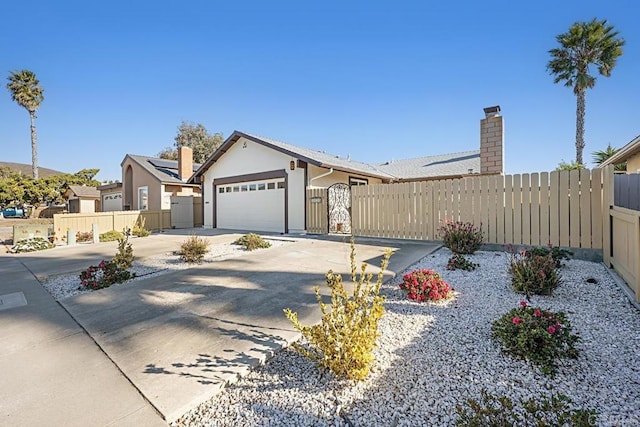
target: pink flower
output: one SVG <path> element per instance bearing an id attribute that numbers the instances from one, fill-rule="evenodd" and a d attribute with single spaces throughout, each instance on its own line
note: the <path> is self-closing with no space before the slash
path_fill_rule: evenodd
<path id="1" fill-rule="evenodd" d="M 539 310 L 535 310 L 533 314 L 535 315 L 533 316 L 539 317 L 541 316 L 541 312 Z"/>
<path id="2" fill-rule="evenodd" d="M 523 301 L 520 302 L 521 307 L 527 307 L 527 302 L 523 300 Z"/>
<path id="3" fill-rule="evenodd" d="M 516 325 L 520 324 L 523 321 L 518 317 L 517 316 L 512 319 L 513 324 Z"/>
<path id="4" fill-rule="evenodd" d="M 556 331 L 555 327 L 553 326 L 549 326 L 547 330 L 549 334 L 554 334 Z"/>

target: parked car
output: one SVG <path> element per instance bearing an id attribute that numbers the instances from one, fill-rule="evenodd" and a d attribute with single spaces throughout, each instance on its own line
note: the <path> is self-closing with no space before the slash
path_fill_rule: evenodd
<path id="1" fill-rule="evenodd" d="M 24 209 L 15 207 L 11 207 L 13 208 L 6 208 L 1 211 L 3 217 L 7 218 L 10 217 L 25 217 L 26 213 Z"/>

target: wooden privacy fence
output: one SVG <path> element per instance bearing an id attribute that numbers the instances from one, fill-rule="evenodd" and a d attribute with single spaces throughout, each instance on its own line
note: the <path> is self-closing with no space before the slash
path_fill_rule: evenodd
<path id="1" fill-rule="evenodd" d="M 144 221 L 145 228 L 151 231 L 156 231 L 171 228 L 171 222 L 170 210 L 164 210 L 160 211 L 127 211 L 95 213 L 59 214 L 54 214 L 54 232 L 57 240 L 66 236 L 67 230 L 72 229 L 78 232 L 91 232 L 93 224 L 97 224 L 99 232 L 102 233 L 113 230 L 121 231 L 126 227 L 132 228 L 137 223 L 140 225 Z"/>
<path id="2" fill-rule="evenodd" d="M 556 246 L 601 249 L 603 245 L 603 210 L 603 198 L 611 176 L 607 169 L 560 171 L 501 176 L 476 176 L 457 179 L 391 184 L 380 184 L 352 187 L 352 226 L 354 235 L 406 239 L 439 240 L 437 228 L 444 220 L 471 222 L 482 229 L 486 243 L 526 245 L 546 245 L 550 243 Z"/>
<path id="3" fill-rule="evenodd" d="M 611 240 L 610 249 L 604 251 L 604 261 L 607 266 L 612 267 L 617 271 L 635 294 L 636 300 L 640 302 L 640 211 L 625 208 L 617 206 L 612 206 L 609 211 L 611 226 Z"/>
<path id="4" fill-rule="evenodd" d="M 614 205 L 634 210 L 640 210 L 640 174 L 616 174 L 614 177 Z"/>

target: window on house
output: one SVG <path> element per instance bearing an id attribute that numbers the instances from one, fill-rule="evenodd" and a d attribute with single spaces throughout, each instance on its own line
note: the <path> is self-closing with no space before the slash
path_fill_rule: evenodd
<path id="1" fill-rule="evenodd" d="M 249 187 L 249 191 L 256 191 L 256 184 L 250 184 Z"/>
<path id="2" fill-rule="evenodd" d="M 281 181 L 277 183 L 277 188 L 280 189 L 284 189 L 285 187 L 285 182 L 283 181 Z"/>
<path id="3" fill-rule="evenodd" d="M 238 192 L 240 191 L 240 187 L 238 186 L 233 186 L 233 192 Z"/>
<path id="4" fill-rule="evenodd" d="M 349 185 L 351 186 L 355 186 L 368 185 L 368 179 L 358 178 L 350 177 L 349 180 Z"/>
<path id="5" fill-rule="evenodd" d="M 143 187 L 139 187 L 138 190 L 138 210 L 148 210 L 148 188 L 149 187 L 145 186 Z"/>
<path id="6" fill-rule="evenodd" d="M 219 193 L 223 193 L 225 192 L 225 188 L 223 187 L 219 187 L 218 189 Z"/>
<path id="7" fill-rule="evenodd" d="M 261 183 L 257 184 L 257 189 L 260 190 L 265 190 L 265 183 Z"/>
<path id="8" fill-rule="evenodd" d="M 232 188 L 229 186 L 227 186 L 225 191 L 228 193 L 232 192 Z"/>
<path id="9" fill-rule="evenodd" d="M 248 189 L 247 185 L 242 185 L 241 187 L 241 191 L 244 192 L 248 191 Z"/>
<path id="10" fill-rule="evenodd" d="M 275 182 L 270 182 L 268 183 L 267 184 L 267 189 L 272 190 L 270 189 L 275 189 Z"/>

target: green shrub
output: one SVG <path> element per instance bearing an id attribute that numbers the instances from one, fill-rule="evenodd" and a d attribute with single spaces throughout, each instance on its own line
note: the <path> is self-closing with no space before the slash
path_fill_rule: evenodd
<path id="1" fill-rule="evenodd" d="M 117 264 L 112 261 L 106 261 L 102 260 L 97 266 L 91 266 L 86 270 L 80 273 L 81 286 L 87 289 L 95 290 L 105 288 L 117 283 L 122 283 L 136 276 L 127 270 L 120 268 Z"/>
<path id="2" fill-rule="evenodd" d="M 511 310 L 492 324 L 492 332 L 494 339 L 499 342 L 506 353 L 516 357 L 525 359 L 539 366 L 544 374 L 554 374 L 557 368 L 557 362 L 559 358 L 575 358 L 579 355 L 575 345 L 580 339 L 577 335 L 571 335 L 572 328 L 569 321 L 563 312 L 556 313 L 536 307 L 529 307 L 526 301 L 522 301 L 519 307 Z"/>
<path id="3" fill-rule="evenodd" d="M 458 221 L 454 222 L 450 221 L 445 221 L 438 229 L 438 233 L 442 237 L 444 246 L 446 247 L 456 254 L 473 254 L 480 248 L 483 242 L 483 233 L 471 223 L 465 223 Z"/>
<path id="4" fill-rule="evenodd" d="M 424 269 L 420 270 L 415 270 L 403 276 L 403 282 L 399 285 L 401 289 L 408 291 L 408 298 L 420 302 L 427 300 L 432 301 L 437 301 L 450 298 L 451 286 L 442 279 L 438 273 L 433 270 Z"/>
<path id="5" fill-rule="evenodd" d="M 513 289 L 517 292 L 522 293 L 528 296 L 533 295 L 551 295 L 553 291 L 560 283 L 561 277 L 557 270 L 556 261 L 550 256 L 527 256 L 526 251 L 519 251 L 521 252 L 511 254 L 509 269 L 511 276 L 511 282 Z"/>
<path id="6" fill-rule="evenodd" d="M 568 260 L 574 254 L 571 251 L 550 245 L 547 247 L 534 247 L 526 249 L 525 256 L 529 257 L 540 256 L 551 256 L 555 262 L 557 268 L 561 268 L 563 264 L 563 260 Z"/>
<path id="7" fill-rule="evenodd" d="M 385 297 L 379 294 L 384 272 L 391 255 L 391 250 L 386 251 L 375 284 L 370 283 L 373 275 L 366 272 L 366 264 L 362 264 L 359 274 L 355 262 L 355 245 L 352 238 L 351 245 L 351 277 L 354 289 L 352 295 L 348 294 L 344 287 L 342 276 L 330 270 L 326 275 L 326 283 L 331 291 L 331 309 L 324 303 L 318 286 L 314 290 L 322 315 L 321 323 L 310 326 L 304 326 L 299 322 L 297 314 L 289 309 L 284 310 L 285 315 L 308 342 L 308 346 L 294 343 L 292 347 L 319 365 L 333 372 L 336 376 L 354 380 L 362 380 L 369 374 L 371 365 L 374 361 L 373 351 L 378 335 L 378 322 L 384 312 L 384 303 Z"/>
<path id="8" fill-rule="evenodd" d="M 473 399 L 468 399 L 466 407 L 459 404 L 455 405 L 458 416 L 455 424 L 460 427 L 485 427 L 556 426 L 587 427 L 596 426 L 596 410 L 573 409 L 571 399 L 561 394 L 557 394 L 541 398 L 537 400 L 532 398 L 527 400 L 520 399 L 517 405 L 508 397 L 490 394 L 483 388 L 480 401 Z"/>
<path id="9" fill-rule="evenodd" d="M 270 248 L 271 244 L 259 235 L 252 233 L 241 236 L 233 244 L 244 246 L 245 250 L 253 251 L 253 250 L 265 248 Z"/>
<path id="10" fill-rule="evenodd" d="M 15 253 L 33 252 L 38 251 L 49 249 L 56 246 L 47 239 L 40 237 L 33 237 L 19 241 L 14 245 L 12 246 L 11 251 Z"/>
<path id="11" fill-rule="evenodd" d="M 210 242 L 206 239 L 193 235 L 181 244 L 179 255 L 182 260 L 188 263 L 201 263 L 204 259 L 205 254 L 209 251 L 209 246 Z"/>
<path id="12" fill-rule="evenodd" d="M 123 237 L 117 239 L 118 243 L 118 247 L 116 255 L 112 258 L 111 262 L 115 264 L 119 268 L 123 270 L 127 270 L 131 268 L 134 260 L 134 256 L 132 246 L 129 241 L 130 231 L 127 227 L 123 232 Z"/>
<path id="13" fill-rule="evenodd" d="M 99 241 L 102 242 L 108 242 L 115 241 L 124 237 L 123 233 L 120 232 L 115 230 L 112 230 L 107 232 L 99 234 Z"/>
<path id="14" fill-rule="evenodd" d="M 471 271 L 476 269 L 480 265 L 471 261 L 464 257 L 464 255 L 455 253 L 449 260 L 446 267 L 447 270 L 460 270 Z"/>
<path id="15" fill-rule="evenodd" d="M 93 240 L 93 232 L 80 232 L 80 231 L 76 233 L 76 242 L 82 243 L 83 242 L 92 242 Z"/>

